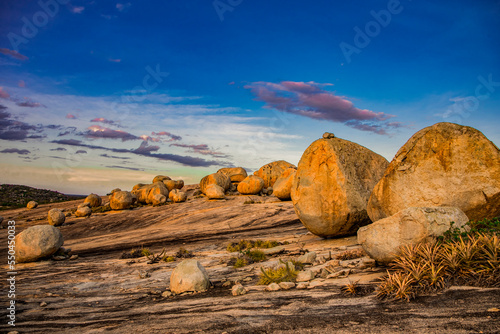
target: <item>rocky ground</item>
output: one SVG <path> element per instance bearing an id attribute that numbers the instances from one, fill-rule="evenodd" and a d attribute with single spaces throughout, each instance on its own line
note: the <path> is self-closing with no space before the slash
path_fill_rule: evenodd
<path id="1" fill-rule="evenodd" d="M 225 201 L 208 201 L 205 197 L 193 198 L 194 187 L 186 187 L 190 196 L 188 202 L 153 207 L 145 206 L 130 210 L 95 213 L 89 218 L 68 217 L 60 228 L 65 240 L 64 246 L 79 256 L 76 260 L 48 261 L 17 265 L 16 296 L 17 316 L 15 328 L 7 327 L 3 310 L 2 331 L 16 330 L 22 333 L 197 333 L 330 333 L 500 333 L 500 321 L 500 289 L 488 289 L 453 287 L 438 295 L 421 297 L 411 303 L 397 302 L 381 302 L 374 297 L 374 282 L 385 273 L 386 268 L 363 265 L 361 260 L 343 261 L 333 266 L 330 259 L 348 250 L 360 249 L 355 237 L 324 240 L 307 232 L 298 219 L 290 202 L 282 202 L 273 197 L 245 196 L 228 196 Z M 170 273 L 180 261 L 148 264 L 148 258 L 121 259 L 122 254 L 145 246 L 158 255 L 165 247 L 167 254 L 172 255 L 182 248 L 192 252 L 208 272 L 214 286 L 205 293 L 168 296 Z M 307 267 L 318 275 L 306 288 L 268 292 L 258 285 L 260 267 L 279 263 L 279 259 L 285 260 L 295 258 L 305 250 L 317 252 L 317 262 Z M 227 244 L 242 239 L 261 239 L 288 242 L 266 261 L 235 269 L 227 263 L 238 254 L 226 251 Z M 41 205 L 34 210 L 18 209 L 3 211 L 4 221 L 15 220 L 18 234 L 27 227 L 45 223 L 48 209 L 59 208 L 69 212 L 84 200 Z M 354 296 L 344 294 L 341 289 L 350 282 L 356 282 L 361 288 L 361 294 Z M 242 283 L 250 292 L 241 296 L 231 296 L 231 285 L 236 282 Z M 6 230 L 2 228 L 0 257 L 7 264 Z M 1 290 L 6 291 L 6 281 L 2 279 Z M 2 270 L 7 273 L 7 265 L 2 265 Z M 335 273 L 324 272 L 325 267 Z"/>

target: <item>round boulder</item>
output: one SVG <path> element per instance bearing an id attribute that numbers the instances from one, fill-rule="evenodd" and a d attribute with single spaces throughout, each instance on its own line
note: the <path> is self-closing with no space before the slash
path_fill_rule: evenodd
<path id="1" fill-rule="evenodd" d="M 312 143 L 306 150 L 302 156 L 295 175 L 291 191 L 291 196 L 296 213 L 306 228 L 314 234 L 324 237 L 330 237 L 354 234 L 360 226 L 366 225 L 371 222 L 366 211 L 366 207 L 371 191 L 383 174 L 388 163 L 385 158 L 358 144 L 338 138 L 320 139 Z"/>
<path id="2" fill-rule="evenodd" d="M 161 175 L 157 175 L 152 181 L 153 184 L 157 182 L 162 182 L 166 180 L 171 180 L 171 178 L 167 176 Z"/>
<path id="3" fill-rule="evenodd" d="M 273 193 L 278 199 L 283 200 L 291 200 L 291 190 L 293 182 L 296 172 L 296 168 L 287 168 L 282 174 L 275 182 L 273 188 Z"/>
<path id="4" fill-rule="evenodd" d="M 90 217 L 92 213 L 92 210 L 87 206 L 81 206 L 80 208 L 79 206 L 75 213 L 75 216 L 78 217 Z"/>
<path id="5" fill-rule="evenodd" d="M 168 197 L 169 191 L 167 187 L 165 186 L 164 182 L 170 182 L 168 180 L 161 182 L 155 182 L 157 183 L 147 185 L 141 184 L 134 186 L 132 190 L 132 194 L 136 196 L 139 203 L 148 204 L 153 204 L 157 203 L 157 199 L 155 199 L 155 195 L 159 194 L 164 196 L 166 201 Z"/>
<path id="6" fill-rule="evenodd" d="M 223 168 L 217 171 L 217 173 L 221 173 L 224 174 L 230 178 L 231 182 L 240 182 L 244 180 L 248 175 L 245 169 L 241 167 L 234 167 L 232 168 Z"/>
<path id="7" fill-rule="evenodd" d="M 450 223 L 454 222 L 453 226 L 459 228 L 464 226 L 469 220 L 463 211 L 455 207 L 411 207 L 397 213 L 393 216 L 382 219 L 372 224 L 360 228 L 357 233 L 358 243 L 361 244 L 366 253 L 378 262 L 383 263 L 387 263 L 396 258 L 402 246 L 423 242 L 430 241 L 441 235 L 450 228 Z"/>
<path id="8" fill-rule="evenodd" d="M 131 193 L 127 191 L 117 191 L 112 193 L 112 194 L 109 198 L 109 204 L 112 210 L 122 210 L 129 209 L 133 203 L 134 199 Z"/>
<path id="9" fill-rule="evenodd" d="M 33 262 L 39 259 L 52 255 L 62 246 L 64 242 L 62 234 L 56 227 L 49 225 L 36 225 L 28 228 L 20 233 L 15 237 L 16 253 L 16 261 L 20 263 L 27 262 Z"/>
<path id="10" fill-rule="evenodd" d="M 65 215 L 60 209 L 56 208 L 49 210 L 48 215 L 48 220 L 49 224 L 54 226 L 58 226 L 62 225 L 65 221 L 66 216 Z"/>
<path id="11" fill-rule="evenodd" d="M 263 179 L 265 188 L 272 187 L 276 181 L 282 174 L 286 169 L 291 168 L 296 168 L 294 165 L 282 160 L 278 161 L 272 162 L 261 167 L 258 171 L 254 172 L 254 175 L 259 177 Z"/>
<path id="12" fill-rule="evenodd" d="M 92 193 L 93 194 L 88 195 L 86 199 L 85 198 L 84 203 L 89 203 L 91 208 L 93 208 L 98 207 L 102 205 L 102 199 L 101 197 L 97 195 Z"/>
<path id="13" fill-rule="evenodd" d="M 206 195 L 206 190 L 209 185 L 213 184 L 217 185 L 222 188 L 224 193 L 225 192 L 231 188 L 231 180 L 227 175 L 220 173 L 214 173 L 204 177 L 200 182 L 200 188 L 202 192 Z"/>
<path id="14" fill-rule="evenodd" d="M 259 177 L 254 175 L 247 176 L 244 180 L 239 183 L 237 189 L 240 194 L 247 195 L 254 195 L 259 194 L 264 187 L 264 181 L 263 179 Z"/>
<path id="15" fill-rule="evenodd" d="M 38 207 L 38 203 L 35 201 L 29 201 L 27 204 L 27 209 L 29 209 L 30 210 Z"/>
<path id="16" fill-rule="evenodd" d="M 391 216 L 407 207 L 428 207 L 441 206 L 458 207 L 472 220 L 478 220 L 500 216 L 500 150 L 479 131 L 473 128 L 451 123 L 439 123 L 423 129 L 414 134 L 398 152 L 386 170 L 383 177 L 374 188 L 368 204 L 368 213 L 373 222 Z"/>
<path id="17" fill-rule="evenodd" d="M 225 195 L 224 190 L 223 188 L 215 184 L 210 184 L 206 187 L 205 191 L 205 195 L 210 199 L 225 199 Z"/>
<path id="18" fill-rule="evenodd" d="M 200 292 L 208 290 L 210 283 L 208 275 L 204 267 L 195 259 L 188 259 L 181 262 L 173 271 L 170 278 L 170 290 L 175 293 L 178 294 L 185 292 Z"/>
<path id="19" fill-rule="evenodd" d="M 178 189 L 173 189 L 169 194 L 169 199 L 173 201 L 174 203 L 185 202 L 187 199 L 187 195 L 185 192 L 181 191 Z"/>
<path id="20" fill-rule="evenodd" d="M 155 194 L 153 197 L 151 204 L 155 206 L 165 203 L 167 201 L 167 197 L 165 195 L 161 194 Z"/>

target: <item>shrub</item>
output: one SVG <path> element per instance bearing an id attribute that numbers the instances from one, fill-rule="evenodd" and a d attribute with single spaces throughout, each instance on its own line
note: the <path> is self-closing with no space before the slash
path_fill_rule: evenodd
<path id="1" fill-rule="evenodd" d="M 294 266 L 291 262 L 287 262 L 275 268 L 261 268 L 260 279 L 258 284 L 263 285 L 267 285 L 271 283 L 294 282 L 296 278 L 298 273 Z"/>
<path id="2" fill-rule="evenodd" d="M 228 252 L 237 252 L 253 248 L 272 248 L 281 245 L 288 244 L 288 242 L 286 242 L 282 243 L 274 240 L 240 240 L 240 241 L 236 243 L 232 243 L 228 244 L 227 248 L 226 248 Z"/>

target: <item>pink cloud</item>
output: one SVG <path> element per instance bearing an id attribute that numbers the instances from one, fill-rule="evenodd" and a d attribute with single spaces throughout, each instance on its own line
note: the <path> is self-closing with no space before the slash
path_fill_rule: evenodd
<path id="1" fill-rule="evenodd" d="M 71 114 L 68 113 L 66 116 L 67 119 L 76 119 L 77 117 L 75 115 Z"/>
<path id="2" fill-rule="evenodd" d="M 40 103 L 32 101 L 32 100 L 25 96 L 23 101 L 19 101 L 15 104 L 22 107 L 36 108 L 39 107 L 46 107 L 46 106 Z"/>
<path id="3" fill-rule="evenodd" d="M 94 125 L 89 127 L 87 132 L 85 133 L 85 137 L 90 138 L 101 138 L 116 139 L 120 139 L 123 141 L 140 139 L 137 137 L 127 132 L 119 130 L 115 130 L 108 128 L 102 127 L 98 125 Z"/>
<path id="4" fill-rule="evenodd" d="M 152 132 L 152 136 L 162 137 L 166 136 L 167 137 L 171 137 L 168 139 L 164 141 L 177 141 L 182 140 L 182 137 L 177 135 L 175 135 L 169 132 L 163 131 L 159 132 Z"/>
<path id="5" fill-rule="evenodd" d="M 3 88 L 3 87 L 0 86 L 0 98 L 6 99 L 10 99 L 10 94 L 6 92 Z"/>
<path id="6" fill-rule="evenodd" d="M 109 58 L 108 60 L 111 62 L 120 63 L 121 61 L 121 59 L 117 59 Z"/>
<path id="7" fill-rule="evenodd" d="M 95 118 L 90 121 L 91 122 L 97 122 L 105 124 L 117 124 L 114 121 L 110 120 L 100 117 L 101 118 Z"/>
<path id="8" fill-rule="evenodd" d="M 16 59 L 24 61 L 29 59 L 29 58 L 21 54 L 16 51 L 4 48 L 0 48 L 0 53 L 4 54 Z"/>
<path id="9" fill-rule="evenodd" d="M 249 89 L 256 96 L 256 100 L 265 102 L 264 108 L 269 108 L 319 120 L 324 120 L 343 123 L 348 126 L 364 131 L 368 131 L 385 135 L 389 133 L 385 130 L 401 127 L 401 123 L 395 122 L 390 123 L 385 121 L 396 116 L 380 112 L 375 112 L 370 110 L 356 108 L 354 104 L 345 97 L 336 95 L 332 92 L 324 90 L 322 86 L 330 86 L 333 84 L 321 84 L 313 82 L 302 82 L 284 81 L 280 83 L 262 82 L 256 82 L 245 86 L 244 88 Z"/>
<path id="10" fill-rule="evenodd" d="M 24 88 L 26 85 L 24 80 L 19 80 L 18 82 L 18 86 L 22 88 Z"/>

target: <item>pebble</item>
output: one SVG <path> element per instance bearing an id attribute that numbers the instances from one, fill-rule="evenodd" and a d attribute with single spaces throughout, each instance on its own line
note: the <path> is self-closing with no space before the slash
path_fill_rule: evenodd
<path id="1" fill-rule="evenodd" d="M 306 289 L 308 287 L 309 283 L 307 282 L 301 282 L 297 284 L 296 288 L 299 289 Z"/>
<path id="2" fill-rule="evenodd" d="M 75 260 L 79 258 L 79 256 L 75 254 L 73 255 L 68 259 L 71 260 Z"/>
<path id="3" fill-rule="evenodd" d="M 267 291 L 277 291 L 281 290 L 281 287 L 276 283 L 272 283 L 268 285 L 265 289 Z"/>
<path id="4" fill-rule="evenodd" d="M 40 305 L 40 307 L 46 307 L 48 304 L 45 302 L 41 302 Z"/>
<path id="5" fill-rule="evenodd" d="M 284 290 L 288 290 L 291 289 L 295 287 L 295 283 L 291 282 L 281 282 L 280 284 L 279 282 L 279 286 Z"/>
<path id="6" fill-rule="evenodd" d="M 312 280 L 315 277 L 313 272 L 310 270 L 305 270 L 299 272 L 296 279 L 297 282 L 304 282 Z"/>
<path id="7" fill-rule="evenodd" d="M 173 293 L 171 291 L 167 290 L 168 291 L 164 291 L 162 294 L 162 297 L 166 298 L 169 297 L 173 296 Z"/>
<path id="8" fill-rule="evenodd" d="M 233 286 L 231 291 L 233 296 L 243 295 L 247 293 L 247 291 L 241 284 L 237 284 Z"/>

